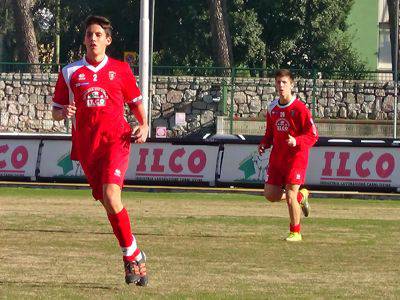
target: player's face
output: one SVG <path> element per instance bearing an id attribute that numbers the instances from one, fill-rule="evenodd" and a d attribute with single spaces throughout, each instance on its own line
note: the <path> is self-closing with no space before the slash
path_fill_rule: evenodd
<path id="1" fill-rule="evenodd" d="M 84 45 L 86 46 L 87 54 L 88 58 L 93 60 L 100 56 L 104 56 L 105 54 L 106 47 L 111 44 L 112 40 L 110 36 L 107 36 L 105 31 L 100 25 L 96 24 L 91 24 L 86 30 L 84 41 Z"/>
<path id="2" fill-rule="evenodd" d="M 293 82 L 291 80 L 289 76 L 283 76 L 281 77 L 277 77 L 275 80 L 275 86 L 280 98 L 289 99 L 290 99 L 293 86 Z"/>

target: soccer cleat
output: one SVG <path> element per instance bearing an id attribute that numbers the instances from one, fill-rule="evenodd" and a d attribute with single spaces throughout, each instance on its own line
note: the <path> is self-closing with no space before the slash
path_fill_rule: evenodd
<path id="1" fill-rule="evenodd" d="M 295 242 L 302 241 L 302 237 L 301 233 L 295 232 L 290 232 L 288 236 L 285 240 L 289 242 Z"/>
<path id="2" fill-rule="evenodd" d="M 139 282 L 140 276 L 136 275 L 135 272 L 135 266 L 136 262 L 134 261 L 124 261 L 125 277 L 125 282 L 128 284 Z"/>
<path id="3" fill-rule="evenodd" d="M 298 192 L 302 194 L 303 198 L 300 204 L 302 211 L 305 217 L 308 217 L 310 212 L 310 206 L 308 200 L 309 195 L 309 191 L 307 189 L 303 188 Z"/>
<path id="4" fill-rule="evenodd" d="M 138 261 L 126 261 L 124 262 L 125 272 L 125 281 L 128 285 L 129 284 L 133 283 L 139 286 L 145 286 L 148 284 L 148 280 L 146 268 L 146 257 L 145 253 L 141 250 L 142 258 Z"/>
<path id="5" fill-rule="evenodd" d="M 146 267 L 146 256 L 144 252 L 142 251 L 141 250 L 142 257 L 139 261 L 135 261 L 134 263 L 134 267 L 135 275 L 136 275 L 140 278 L 139 279 L 136 283 L 136 285 L 141 286 L 146 286 L 148 283 L 148 279 Z"/>

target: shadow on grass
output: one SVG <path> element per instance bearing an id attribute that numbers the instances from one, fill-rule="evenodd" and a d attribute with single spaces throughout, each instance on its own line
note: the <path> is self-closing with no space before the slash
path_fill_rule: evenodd
<path id="1" fill-rule="evenodd" d="M 99 283 L 81 282 L 72 283 L 70 282 L 40 282 L 18 281 L 1 281 L 0 279 L 0 285 L 22 285 L 25 287 L 52 287 L 56 288 L 57 287 L 67 287 L 85 289 L 89 289 L 110 290 L 118 290 L 119 285 L 111 286 L 104 286 L 97 284 Z"/>
<path id="2" fill-rule="evenodd" d="M 6 228 L 0 230 L 0 231 L 21 232 L 27 232 L 46 233 L 50 233 L 83 234 L 106 235 L 113 235 L 113 232 L 98 232 L 84 231 L 62 230 L 38 229 L 18 229 Z M 237 238 L 243 236 L 248 236 L 246 235 L 216 235 L 204 233 L 205 234 L 176 234 L 154 233 L 147 233 L 133 232 L 137 236 L 149 236 L 172 237 L 185 237 L 208 238 Z"/>

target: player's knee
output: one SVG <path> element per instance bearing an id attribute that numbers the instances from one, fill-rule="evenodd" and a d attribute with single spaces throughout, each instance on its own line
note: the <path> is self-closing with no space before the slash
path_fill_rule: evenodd
<path id="1" fill-rule="evenodd" d="M 121 209 L 122 204 L 121 201 L 120 196 L 120 192 L 115 186 L 107 185 L 103 190 L 103 201 L 102 201 L 107 210 L 108 211 L 115 212 L 119 212 Z"/>
<path id="2" fill-rule="evenodd" d="M 270 202 L 275 202 L 274 198 L 270 197 L 270 195 L 264 195 L 266 200 Z"/>
<path id="3" fill-rule="evenodd" d="M 108 201 L 113 199 L 114 198 L 115 198 L 116 193 L 114 188 L 111 186 L 107 185 L 103 190 L 103 195 L 105 200 L 106 198 Z"/>
<path id="4" fill-rule="evenodd" d="M 286 201 L 289 206 L 293 204 L 292 203 L 296 202 L 297 204 L 297 202 L 296 198 L 291 195 L 287 194 Z"/>
<path id="5" fill-rule="evenodd" d="M 266 200 L 270 202 L 274 202 L 278 201 L 277 199 L 276 201 L 276 197 L 273 197 L 275 196 L 271 193 L 267 191 L 264 191 L 264 196 Z"/>

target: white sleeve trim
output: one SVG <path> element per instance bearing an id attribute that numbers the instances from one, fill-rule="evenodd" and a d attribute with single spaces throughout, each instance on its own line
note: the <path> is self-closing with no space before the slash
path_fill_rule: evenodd
<path id="1" fill-rule="evenodd" d="M 63 105 L 57 103 L 53 101 L 52 104 L 53 107 L 62 108 L 63 108 Z"/>
<path id="2" fill-rule="evenodd" d="M 141 95 L 131 100 L 129 103 L 135 103 L 141 101 L 142 101 L 142 96 Z"/>

